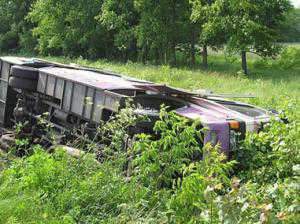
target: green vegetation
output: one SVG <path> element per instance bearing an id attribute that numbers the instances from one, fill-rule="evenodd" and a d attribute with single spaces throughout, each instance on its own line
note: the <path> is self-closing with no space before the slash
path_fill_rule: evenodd
<path id="1" fill-rule="evenodd" d="M 250 1 L 163 0 L 159 1 L 133 0 L 68 0 L 64 1 L 48 0 L 0 0 L 0 52 L 39 57 L 65 63 L 74 63 L 86 66 L 110 70 L 138 78 L 191 90 L 210 89 L 218 93 L 255 94 L 257 98 L 243 100 L 268 109 L 277 109 L 281 116 L 290 120 L 287 124 L 274 120 L 260 133 L 248 134 L 233 156 L 234 160 L 226 162 L 217 147 L 200 146 L 196 140 L 205 130 L 196 130 L 197 122 L 191 124 L 186 120 L 172 113 L 168 113 L 162 108 L 160 121 L 155 124 L 154 131 L 161 137 L 156 140 L 145 134 L 136 135 L 128 150 L 124 150 L 124 139 L 127 128 L 142 118 L 134 116 L 130 107 L 122 111 L 108 122 L 101 125 L 97 132 L 101 149 L 94 142 L 88 143 L 75 139 L 70 145 L 88 151 L 81 158 L 75 159 L 66 154 L 63 149 L 47 150 L 38 145 L 29 145 L 29 138 L 18 138 L 9 153 L 0 152 L 0 223 L 217 223 L 255 223 L 268 224 L 278 223 L 297 224 L 300 219 L 300 124 L 300 48 L 298 43 L 285 44 L 283 49 L 278 42 L 299 42 L 299 10 L 292 9 L 288 0 Z M 40 127 L 45 126 L 45 132 L 51 131 L 51 126 L 45 125 L 41 116 Z M 21 132 L 25 124 L 18 124 L 15 132 Z"/>
<path id="2" fill-rule="evenodd" d="M 280 32 L 282 34 L 281 41 L 284 42 L 300 42 L 300 22 L 299 24 L 300 18 L 300 8 L 296 8 L 288 13 L 286 21 L 281 25 Z"/>
<path id="3" fill-rule="evenodd" d="M 248 74 L 247 61 L 247 52 L 251 52 L 264 57 L 276 57 L 281 50 L 280 41 L 297 41 L 297 37 L 299 20 L 298 11 L 293 9 L 289 0 L 270 0 L 266 1 L 232 0 L 228 1 L 216 0 L 165 0 L 161 1 L 135 0 L 120 1 L 116 0 L 70 0 L 66 1 L 46 0 L 16 0 L 10 1 L 0 0 L 0 51 L 18 52 L 19 51 L 36 53 L 47 55 L 81 56 L 92 59 L 99 58 L 114 59 L 128 61 L 150 62 L 160 64 L 178 65 L 178 53 L 184 58 L 185 64 L 194 67 L 196 63 L 196 57 L 202 55 L 202 65 L 207 69 L 207 47 L 211 47 L 216 50 L 225 49 L 227 54 L 238 54 L 242 56 L 242 68 L 245 74 Z"/>
<path id="4" fill-rule="evenodd" d="M 7 163 L 0 176 L 0 223 L 171 223 L 296 223 L 299 219 L 299 143 L 299 125 L 294 121 L 295 117 L 291 101 L 285 101 L 287 107 L 283 106 L 291 123 L 285 124 L 274 120 L 262 133 L 249 135 L 235 155 L 236 161 L 224 162 L 224 156 L 217 149 L 207 145 L 203 148 L 194 140 L 203 130 L 198 131 L 194 128 L 197 124 L 188 125 L 186 120 L 171 113 L 161 112 L 161 120 L 155 126 L 154 130 L 161 135 L 160 139 L 154 140 L 144 134 L 139 135 L 129 152 L 113 147 L 119 144 L 122 137 L 109 136 L 110 141 L 103 152 L 91 145 L 87 145 L 94 154 L 105 153 L 101 163 L 97 162 L 91 154 L 87 154 L 79 159 L 72 158 L 59 149 L 51 154 L 42 150 L 38 145 L 28 150 L 29 156 L 21 158 L 16 158 Z M 106 130 L 115 130 L 116 125 L 124 125 L 124 115 L 128 118 L 129 123 L 136 119 L 127 110 L 123 110 L 120 115 L 105 125 Z M 14 154 L 2 155 L 3 159 Z M 196 158 L 204 156 L 201 160 Z M 18 150 L 22 150 L 19 144 Z"/>
<path id="5" fill-rule="evenodd" d="M 17 147 L 11 153 L 2 155 L 1 164 L 3 170 L 0 175 L 0 223 L 156 223 L 297 223 L 299 219 L 299 179 L 300 149 L 299 108 L 300 91 L 299 80 L 299 48 L 287 48 L 278 60 L 266 60 L 255 57 L 250 60 L 250 69 L 256 72 L 247 77 L 239 72 L 239 58 L 230 57 L 226 59 L 219 55 L 211 56 L 210 60 L 214 65 L 216 71 L 191 70 L 186 68 L 172 68 L 168 66 L 155 66 L 129 62 L 125 64 L 108 62 L 103 60 L 93 61 L 56 57 L 46 57 L 49 59 L 67 63 L 74 63 L 112 70 L 152 81 L 161 82 L 188 89 L 209 88 L 218 92 L 235 93 L 255 93 L 259 98 L 248 100 L 253 104 L 276 109 L 287 116 L 291 123 L 285 124 L 274 120 L 260 134 L 249 134 L 234 155 L 234 161 L 224 163 L 224 158 L 217 150 L 208 145 L 202 149 L 194 139 L 204 130 L 196 131 L 194 127 L 197 123 L 189 125 L 186 120 L 171 113 L 161 112 L 161 121 L 156 124 L 154 129 L 162 138 L 155 140 L 144 134 L 136 136 L 136 141 L 129 151 L 122 150 L 122 143 L 127 127 L 137 121 L 130 109 L 122 111 L 116 118 L 99 128 L 99 136 L 104 136 L 105 149 L 98 149 L 94 144 L 84 145 L 79 141 L 74 142 L 75 146 L 88 149 L 90 153 L 78 160 L 70 157 L 60 150 L 50 154 L 44 151 L 38 146 L 27 147 L 28 156 L 21 158 L 14 157 L 16 152 L 23 149 L 25 140 L 20 139 L 16 143 Z M 101 156 L 101 163 L 95 161 L 92 155 Z M 199 160 L 202 155 L 206 156 Z"/>
<path id="6" fill-rule="evenodd" d="M 195 22 L 200 20 L 202 22 L 200 39 L 205 45 L 210 44 L 214 46 L 218 44 L 226 45 L 228 52 L 241 54 L 242 62 L 242 68 L 245 74 L 248 74 L 247 61 L 247 52 L 255 53 L 263 57 L 270 57 L 275 56 L 279 53 L 280 48 L 276 43 L 278 40 L 278 27 L 284 22 L 286 17 L 285 13 L 289 11 L 291 7 L 289 1 L 275 1 L 271 0 L 267 1 L 242 1 L 238 0 L 224 1 L 208 1 L 194 0 L 193 5 L 192 16 Z"/>

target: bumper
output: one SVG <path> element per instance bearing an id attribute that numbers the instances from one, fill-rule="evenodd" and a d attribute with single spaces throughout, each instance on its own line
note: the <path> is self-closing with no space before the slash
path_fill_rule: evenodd
<path id="1" fill-rule="evenodd" d="M 220 147 L 220 151 L 229 159 L 231 158 L 232 154 L 232 152 L 237 150 L 240 142 L 241 140 L 245 139 L 246 131 L 246 123 L 241 121 L 239 121 L 239 126 L 234 129 L 230 127 L 230 123 L 226 122 L 222 123 L 205 125 L 207 126 L 209 130 L 205 136 L 204 140 L 204 144 L 211 143 L 213 147 L 218 145 Z"/>

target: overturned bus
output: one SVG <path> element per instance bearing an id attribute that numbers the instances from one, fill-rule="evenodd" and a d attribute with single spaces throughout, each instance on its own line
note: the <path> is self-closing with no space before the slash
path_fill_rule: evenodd
<path id="1" fill-rule="evenodd" d="M 251 105 L 224 99 L 223 95 L 198 94 L 160 84 L 135 79 L 110 72 L 77 66 L 66 65 L 37 59 L 14 57 L 0 57 L 0 122 L 2 127 L 8 128 L 13 126 L 15 122 L 25 117 L 36 117 L 49 112 L 49 121 L 59 130 L 69 130 L 83 123 L 94 124 L 107 120 L 125 106 L 126 99 L 130 99 L 141 108 L 137 112 L 156 118 L 162 104 L 179 115 L 191 120 L 200 119 L 202 127 L 207 127 L 209 131 L 205 134 L 203 143 L 210 142 L 214 145 L 219 144 L 221 149 L 229 157 L 230 152 L 236 148 L 237 138 L 244 138 L 246 131 L 257 132 L 262 129 L 264 124 L 269 122 L 271 113 L 263 109 Z M 148 131 L 145 127 L 143 131 Z M 91 102 L 86 103 L 87 99 Z"/>

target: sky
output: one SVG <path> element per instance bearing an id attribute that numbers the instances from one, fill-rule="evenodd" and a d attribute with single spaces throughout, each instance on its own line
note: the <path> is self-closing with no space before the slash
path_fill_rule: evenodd
<path id="1" fill-rule="evenodd" d="M 291 1 L 295 7 L 300 8 L 300 0 L 291 0 Z"/>

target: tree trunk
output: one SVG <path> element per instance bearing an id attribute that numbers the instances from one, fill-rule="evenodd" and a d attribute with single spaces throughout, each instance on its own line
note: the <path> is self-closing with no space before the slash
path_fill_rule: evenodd
<path id="1" fill-rule="evenodd" d="M 208 67 L 208 56 L 207 47 L 208 46 L 204 45 L 202 51 L 202 65 L 204 69 L 207 69 Z"/>
<path id="2" fill-rule="evenodd" d="M 133 40 L 132 43 L 130 50 L 130 59 L 134 61 L 137 61 L 138 59 L 138 49 L 137 44 L 135 40 Z"/>
<path id="3" fill-rule="evenodd" d="M 176 46 L 174 42 L 175 41 L 172 41 L 171 50 L 171 56 L 172 54 L 171 58 L 172 57 L 171 61 L 172 59 L 171 64 L 172 66 L 176 66 L 177 65 L 176 54 Z"/>
<path id="4" fill-rule="evenodd" d="M 173 0 L 172 9 L 172 29 L 173 29 L 171 41 L 171 55 L 172 59 L 170 60 L 172 60 L 171 64 L 172 66 L 176 66 L 177 63 L 176 58 L 176 0 Z"/>
<path id="5" fill-rule="evenodd" d="M 247 76 L 248 74 L 247 59 L 246 51 L 242 51 L 241 53 L 242 61 L 242 69 Z"/>
<path id="6" fill-rule="evenodd" d="M 191 55 L 191 67 L 194 68 L 195 66 L 195 60 L 196 62 L 195 55 L 195 31 L 196 30 L 192 29 L 191 38 L 191 53 L 190 51 Z"/>
<path id="7" fill-rule="evenodd" d="M 147 45 L 142 48 L 144 48 L 143 51 L 142 63 L 145 64 L 146 64 L 146 63 L 148 59 L 148 46 Z"/>
<path id="8" fill-rule="evenodd" d="M 158 65 L 160 60 L 160 54 L 159 49 L 155 49 L 155 64 Z"/>

